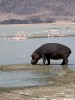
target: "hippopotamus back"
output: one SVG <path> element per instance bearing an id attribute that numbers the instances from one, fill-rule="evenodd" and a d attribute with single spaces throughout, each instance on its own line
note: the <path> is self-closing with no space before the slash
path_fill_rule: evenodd
<path id="1" fill-rule="evenodd" d="M 68 47 L 64 45 L 57 43 L 47 43 L 41 46 L 37 49 L 33 52 L 35 52 L 39 54 L 44 54 L 56 52 L 62 52 L 63 51 L 66 55 L 67 52 L 71 53 L 71 49 Z"/>

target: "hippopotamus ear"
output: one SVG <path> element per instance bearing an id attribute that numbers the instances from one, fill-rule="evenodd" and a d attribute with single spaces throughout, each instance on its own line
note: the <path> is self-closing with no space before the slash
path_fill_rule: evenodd
<path id="1" fill-rule="evenodd" d="M 34 53 L 30 56 L 33 57 L 37 54 L 35 53 Z"/>

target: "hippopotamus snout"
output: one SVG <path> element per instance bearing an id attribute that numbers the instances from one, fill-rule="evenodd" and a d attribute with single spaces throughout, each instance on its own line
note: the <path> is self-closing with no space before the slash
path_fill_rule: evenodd
<path id="1" fill-rule="evenodd" d="M 31 56 L 32 58 L 31 64 L 36 64 L 37 63 L 39 59 L 39 55 L 38 54 L 34 52 Z"/>
<path id="2" fill-rule="evenodd" d="M 39 60 L 33 60 L 32 59 L 31 64 L 35 65 L 38 61 Z"/>

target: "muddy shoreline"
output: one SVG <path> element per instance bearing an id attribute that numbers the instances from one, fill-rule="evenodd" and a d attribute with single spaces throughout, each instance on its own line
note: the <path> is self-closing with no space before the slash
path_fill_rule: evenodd
<path id="1" fill-rule="evenodd" d="M 40 85 L 36 86 L 21 87 L 15 88 L 4 88 L 0 87 L 0 100 L 75 100 L 75 69 L 71 70 L 72 69 L 68 69 L 67 70 L 67 66 L 60 66 L 60 68 L 62 70 L 58 70 L 63 73 L 53 78 L 49 78 L 47 79 L 51 82 L 52 81 L 54 82 L 51 84 L 39 86 Z M 15 70 L 17 71 L 22 70 L 20 71 L 24 70 L 23 71 L 29 70 L 27 71 L 40 71 L 40 72 L 44 70 L 48 70 L 52 71 L 60 69 L 58 67 L 60 65 L 56 65 L 54 68 L 54 65 L 48 66 L 47 65 L 45 66 L 38 64 L 40 65 L 34 65 L 34 66 L 30 64 L 17 64 L 15 65 L 8 65 L 0 66 L 0 71 L 15 71 Z M 66 69 L 62 69 L 65 67 Z"/>

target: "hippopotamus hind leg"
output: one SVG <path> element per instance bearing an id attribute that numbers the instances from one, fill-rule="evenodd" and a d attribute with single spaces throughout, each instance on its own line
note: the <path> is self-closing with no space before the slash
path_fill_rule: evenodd
<path id="1" fill-rule="evenodd" d="M 63 65 L 67 65 L 68 63 L 68 58 L 64 58 L 62 63 L 60 64 Z"/>
<path id="2" fill-rule="evenodd" d="M 50 58 L 47 58 L 48 63 L 46 64 L 49 65 L 50 65 Z"/>

